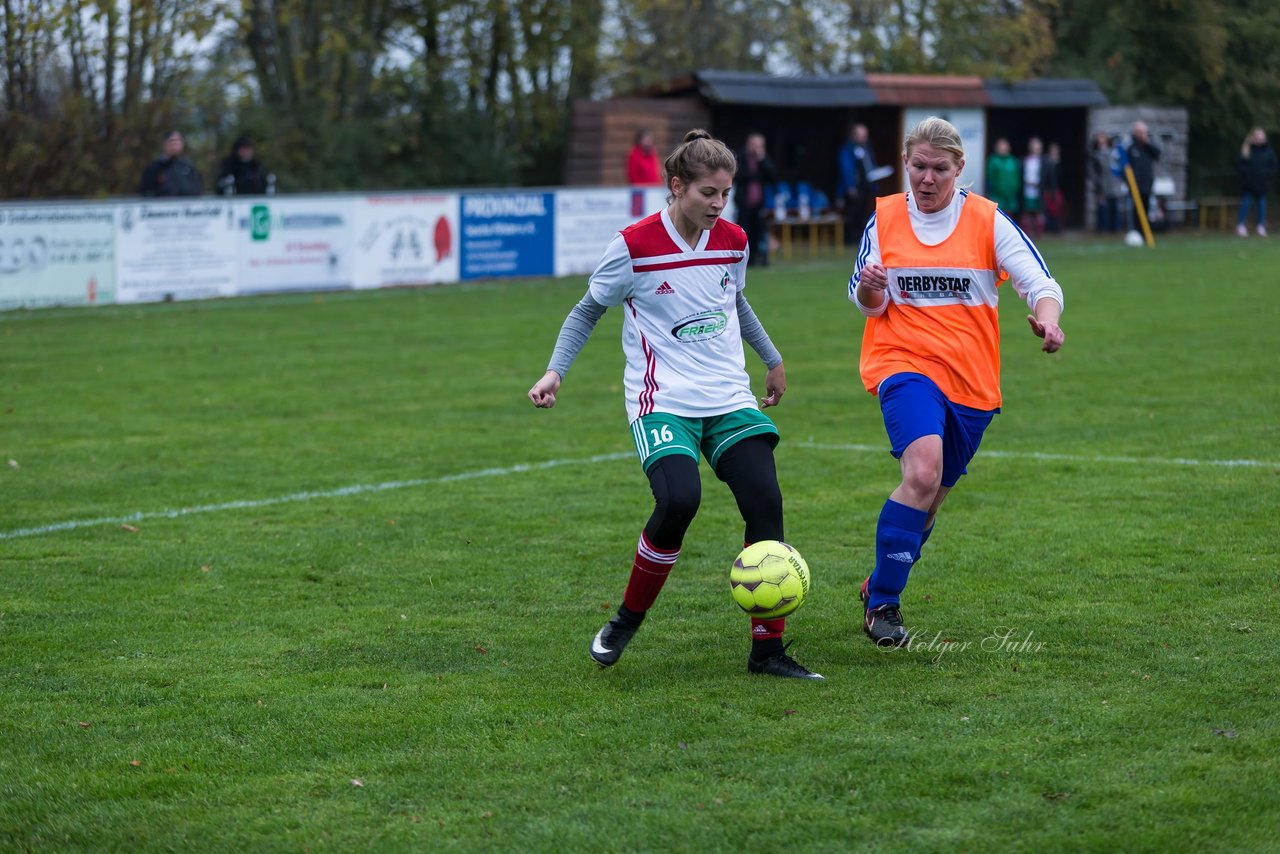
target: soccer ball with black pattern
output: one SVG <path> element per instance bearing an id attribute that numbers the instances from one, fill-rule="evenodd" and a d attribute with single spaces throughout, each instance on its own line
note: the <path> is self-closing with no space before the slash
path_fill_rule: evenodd
<path id="1" fill-rule="evenodd" d="M 755 543 L 744 549 L 735 560 L 730 569 L 730 582 L 731 594 L 735 602 L 752 617 L 760 619 L 775 619 L 791 614 L 804 603 L 810 588 L 810 576 L 807 564 L 796 549 L 781 541 L 769 540 Z"/>

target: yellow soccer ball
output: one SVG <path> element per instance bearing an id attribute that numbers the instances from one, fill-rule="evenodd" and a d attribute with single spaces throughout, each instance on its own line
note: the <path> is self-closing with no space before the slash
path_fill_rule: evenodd
<path id="1" fill-rule="evenodd" d="M 810 588 L 810 576 L 808 566 L 797 550 L 782 541 L 769 540 L 755 543 L 743 550 L 734 561 L 730 570 L 730 587 L 733 600 L 751 616 L 760 619 L 772 619 L 789 615 L 804 603 Z"/>

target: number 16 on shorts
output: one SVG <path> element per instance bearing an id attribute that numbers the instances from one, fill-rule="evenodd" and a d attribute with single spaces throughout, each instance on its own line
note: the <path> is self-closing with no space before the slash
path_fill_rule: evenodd
<path id="1" fill-rule="evenodd" d="M 651 413 L 635 420 L 631 425 L 637 451 L 642 467 L 646 470 L 661 457 L 673 454 L 683 454 L 698 459 L 699 438 L 685 418 L 665 413 Z"/>

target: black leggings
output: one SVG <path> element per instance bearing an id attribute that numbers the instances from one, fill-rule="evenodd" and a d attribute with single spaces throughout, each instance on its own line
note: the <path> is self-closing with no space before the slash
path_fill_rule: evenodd
<path id="1" fill-rule="evenodd" d="M 770 539 L 783 540 L 783 504 L 773 456 L 773 443 L 763 436 L 752 436 L 733 445 L 721 456 L 715 471 L 718 478 L 728 485 L 734 496 L 745 524 L 744 542 L 754 542 Z M 701 499 L 701 485 L 697 460 L 685 455 L 670 455 L 660 459 L 649 469 L 648 475 L 655 500 L 654 510 L 644 529 L 649 542 L 659 549 L 670 550 L 680 547 L 686 532 L 697 512 Z"/>

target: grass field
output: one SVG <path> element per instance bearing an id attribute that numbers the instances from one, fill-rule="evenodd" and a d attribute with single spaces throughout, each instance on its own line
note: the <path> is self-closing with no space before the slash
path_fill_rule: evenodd
<path id="1" fill-rule="evenodd" d="M 1280 502 L 1280 242 L 1191 237 L 1163 240 L 1155 252 L 1086 241 L 1045 241 L 1045 256 L 1067 292 L 1064 350 L 1042 355 L 1013 293 L 1003 302 L 1005 408 L 945 509 L 902 602 L 907 622 L 928 644 L 887 654 L 862 637 L 856 587 L 870 567 L 874 519 L 897 478 L 874 401 L 855 380 L 861 319 L 845 299 L 845 262 L 801 262 L 752 275 L 747 293 L 786 359 L 790 389 L 776 414 L 788 534 L 815 574 L 810 602 L 788 623 L 795 657 L 828 677 L 823 685 L 747 676 L 747 622 L 728 597 L 727 568 L 742 539 L 732 499 L 704 467 L 704 504 L 665 592 L 621 663 L 603 672 L 587 659 L 587 642 L 618 603 L 650 497 L 633 456 L 621 398 L 620 316 L 607 314 L 548 412 L 525 401 L 584 279 L 0 315 L 0 844 L 4 850 L 1054 851 L 1276 850 L 1280 743 L 1280 540 L 1275 511 Z"/>

